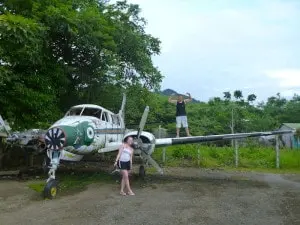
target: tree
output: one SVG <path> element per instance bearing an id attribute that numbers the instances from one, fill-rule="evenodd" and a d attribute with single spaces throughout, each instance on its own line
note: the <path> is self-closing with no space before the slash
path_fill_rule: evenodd
<path id="1" fill-rule="evenodd" d="M 223 92 L 225 100 L 230 101 L 231 99 L 231 93 L 229 92 Z"/>
<path id="2" fill-rule="evenodd" d="M 288 123 L 286 122 L 293 123 L 300 123 L 300 119 L 298 115 L 299 115 L 300 111 L 300 101 L 298 96 L 294 96 L 290 101 L 286 101 L 286 103 L 281 107 L 280 112 L 280 118 L 279 116 L 280 123 Z"/>
<path id="3" fill-rule="evenodd" d="M 249 96 L 248 94 L 247 101 L 251 103 L 256 100 L 257 96 L 254 94 L 250 94 Z"/>
<path id="4" fill-rule="evenodd" d="M 116 94 L 121 94 L 114 89 L 125 90 L 133 86 L 139 86 L 151 90 L 158 89 L 163 76 L 152 62 L 152 56 L 160 53 L 160 41 L 145 32 L 145 20 L 139 16 L 140 9 L 138 5 L 128 4 L 124 1 L 113 4 L 109 4 L 104 1 L 92 0 L 64 0 L 47 0 L 43 1 L 33 0 L 18 1 L 8 0 L 0 4 L 0 102 L 1 106 L 0 113 L 7 119 L 14 122 L 16 128 L 26 128 L 34 126 L 41 126 L 40 122 L 47 126 L 72 105 L 79 103 L 94 103 L 103 101 L 103 95 L 110 88 Z"/>
<path id="5" fill-rule="evenodd" d="M 238 90 L 235 90 L 234 93 L 234 97 L 238 100 L 242 99 L 243 97 L 242 91 Z"/>
<path id="6" fill-rule="evenodd" d="M 9 13 L 0 15 L 0 31 L 1 35 L 0 40 L 0 105 L 1 105 L 0 112 L 7 120 L 15 122 L 15 128 L 22 127 L 29 127 L 29 125 L 43 125 L 38 123 L 39 121 L 46 122 L 53 119 L 53 117 L 58 115 L 58 108 L 56 105 L 56 87 L 59 87 L 59 83 L 62 83 L 59 74 L 60 71 L 59 67 L 51 66 L 48 62 L 43 50 L 47 32 L 45 27 L 34 20 L 17 15 L 13 15 Z"/>

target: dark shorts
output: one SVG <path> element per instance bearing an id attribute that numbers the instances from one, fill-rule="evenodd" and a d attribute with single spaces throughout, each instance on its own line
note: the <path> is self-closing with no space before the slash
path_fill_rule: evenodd
<path id="1" fill-rule="evenodd" d="M 130 161 L 124 162 L 123 161 L 119 161 L 118 164 L 119 169 L 124 170 L 130 170 L 131 169 L 131 165 Z"/>

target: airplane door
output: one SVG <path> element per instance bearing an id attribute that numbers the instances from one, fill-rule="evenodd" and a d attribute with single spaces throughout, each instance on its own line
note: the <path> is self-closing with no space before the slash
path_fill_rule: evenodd
<path id="1" fill-rule="evenodd" d="M 122 134 L 120 132 L 120 125 L 118 115 L 112 115 L 112 121 L 114 132 L 114 140 L 117 142 L 122 142 Z"/>
<path id="2" fill-rule="evenodd" d="M 121 142 L 122 140 L 120 132 L 120 127 L 119 120 L 117 115 L 111 115 L 112 120 L 112 124 L 114 132 L 113 138 L 115 142 Z"/>
<path id="3" fill-rule="evenodd" d="M 116 140 L 114 139 L 113 126 L 112 121 L 111 114 L 106 112 L 107 124 L 106 140 L 106 142 L 111 143 L 109 142 L 113 142 Z"/>
<path id="4" fill-rule="evenodd" d="M 116 125 L 118 129 L 119 130 L 118 135 L 117 137 L 119 142 L 122 142 L 123 140 L 123 132 L 122 134 L 123 131 L 121 129 L 121 122 L 119 117 L 117 114 L 116 119 Z"/>
<path id="5" fill-rule="evenodd" d="M 114 129 L 113 122 L 111 114 L 107 113 L 108 112 L 103 112 L 102 117 L 102 121 L 105 126 L 105 142 L 107 143 L 116 142 L 117 136 Z"/>
<path id="6" fill-rule="evenodd" d="M 101 120 L 103 130 L 102 133 L 103 131 L 104 141 L 106 144 L 108 136 L 107 134 L 107 130 L 108 126 L 107 128 L 108 125 L 107 112 L 104 112 L 103 110 L 101 118 L 102 122 Z"/>

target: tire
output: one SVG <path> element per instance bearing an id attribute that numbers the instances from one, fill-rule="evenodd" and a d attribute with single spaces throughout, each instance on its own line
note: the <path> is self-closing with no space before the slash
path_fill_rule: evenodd
<path id="1" fill-rule="evenodd" d="M 139 177 L 143 179 L 144 179 L 146 174 L 145 168 L 142 164 L 139 168 Z"/>
<path id="2" fill-rule="evenodd" d="M 43 194 L 44 194 L 44 198 L 47 199 L 53 199 L 55 198 L 57 194 L 58 184 L 57 180 L 53 179 L 52 179 L 48 182 L 47 182 L 46 186 L 45 186 Z"/>

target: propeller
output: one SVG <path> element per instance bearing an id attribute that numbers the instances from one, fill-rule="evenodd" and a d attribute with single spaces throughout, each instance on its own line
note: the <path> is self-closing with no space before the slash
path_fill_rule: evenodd
<path id="1" fill-rule="evenodd" d="M 137 134 L 137 139 L 139 140 L 141 134 L 145 126 L 147 119 L 149 111 L 149 106 L 146 106 L 140 122 Z"/>

